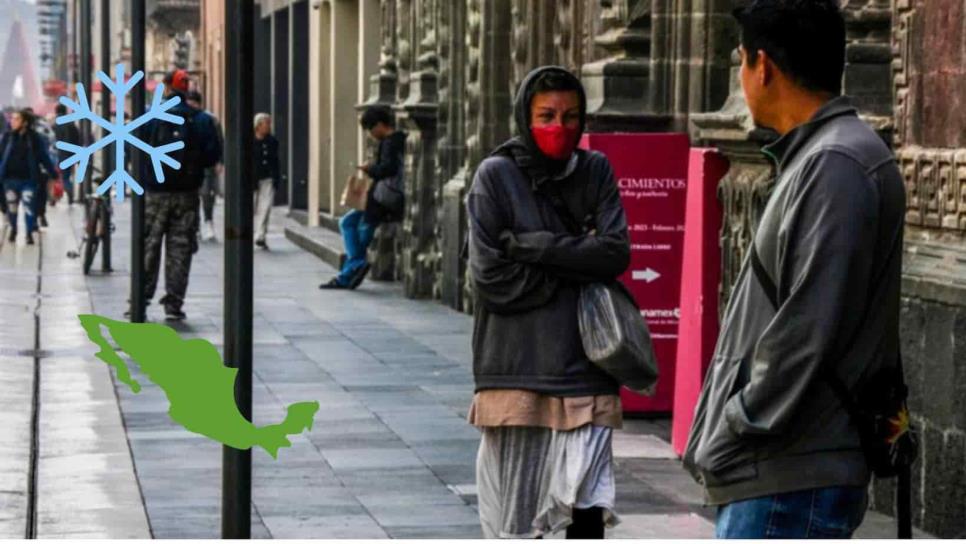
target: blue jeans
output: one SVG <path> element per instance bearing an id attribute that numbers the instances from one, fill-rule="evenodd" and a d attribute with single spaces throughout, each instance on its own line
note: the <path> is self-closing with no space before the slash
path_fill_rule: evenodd
<path id="1" fill-rule="evenodd" d="M 366 222 L 364 212 L 356 210 L 351 210 L 341 218 L 339 225 L 343 238 L 346 254 L 346 259 L 337 278 L 338 283 L 344 286 L 349 285 L 353 275 L 367 263 L 367 249 L 374 236 L 375 227 Z"/>
<path id="2" fill-rule="evenodd" d="M 715 537 L 721 539 L 763 539 L 767 538 L 794 539 L 806 538 L 811 539 L 849 539 L 863 521 L 868 505 L 867 489 L 863 487 L 830 487 L 769 496 L 732 503 L 721 507 L 718 512 Z"/>
<path id="3" fill-rule="evenodd" d="M 37 189 L 37 184 L 30 180 L 5 179 L 3 182 L 3 187 L 5 194 L 9 223 L 13 231 L 17 231 L 18 204 L 22 202 L 25 214 L 26 229 L 28 233 L 33 233 L 36 228 L 35 204 L 34 199 Z"/>

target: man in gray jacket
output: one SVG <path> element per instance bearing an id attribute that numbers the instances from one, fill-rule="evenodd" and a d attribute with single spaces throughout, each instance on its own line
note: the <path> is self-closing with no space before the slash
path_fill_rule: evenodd
<path id="1" fill-rule="evenodd" d="M 865 514 L 870 473 L 855 423 L 830 384 L 834 375 L 853 392 L 861 392 L 874 374 L 898 366 L 898 322 L 905 199 L 903 183 L 892 153 L 879 136 L 859 119 L 848 98 L 840 96 L 845 56 L 845 22 L 835 0 L 757 0 L 734 12 L 741 27 L 741 83 L 755 124 L 773 129 L 782 137 L 763 151 L 774 163 L 778 177 L 725 313 L 715 354 L 706 378 L 684 460 L 689 471 L 704 486 L 708 504 L 718 506 L 717 536 L 728 538 L 849 538 Z"/>

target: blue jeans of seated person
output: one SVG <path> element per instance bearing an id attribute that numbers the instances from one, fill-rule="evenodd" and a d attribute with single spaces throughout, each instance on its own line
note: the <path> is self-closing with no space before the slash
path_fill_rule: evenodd
<path id="1" fill-rule="evenodd" d="M 717 516 L 715 537 L 719 539 L 849 539 L 862 522 L 868 507 L 867 489 L 863 487 L 829 487 L 781 494 L 741 501 L 720 507 Z"/>
<path id="2" fill-rule="evenodd" d="M 367 249 L 374 236 L 375 227 L 366 221 L 364 212 L 357 210 L 351 210 L 340 219 L 339 226 L 343 238 L 346 255 L 346 259 L 337 278 L 338 283 L 343 286 L 349 285 L 353 275 L 367 263 Z"/>
<path id="3" fill-rule="evenodd" d="M 31 180 L 21 179 L 4 179 L 3 186 L 7 206 L 8 218 L 10 226 L 13 231 L 17 231 L 18 203 L 23 205 L 26 227 L 28 233 L 33 233 L 36 229 L 36 222 L 35 197 L 38 185 Z"/>

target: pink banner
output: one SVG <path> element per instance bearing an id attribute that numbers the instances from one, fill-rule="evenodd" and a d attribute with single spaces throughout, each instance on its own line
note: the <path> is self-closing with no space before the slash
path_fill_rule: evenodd
<path id="1" fill-rule="evenodd" d="M 633 294 L 649 326 L 659 364 L 660 375 L 655 394 L 649 397 L 634 394 L 626 390 L 622 392 L 624 411 L 629 413 L 670 412 L 673 406 L 676 355 L 680 314 L 679 306 L 688 166 L 689 140 L 686 134 L 623 133 L 585 134 L 581 146 L 599 151 L 607 156 L 615 172 L 628 221 L 631 241 L 631 265 L 621 279 Z"/>

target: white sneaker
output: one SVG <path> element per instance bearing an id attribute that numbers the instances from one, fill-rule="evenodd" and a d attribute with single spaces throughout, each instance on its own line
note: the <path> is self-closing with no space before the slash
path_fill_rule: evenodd
<path id="1" fill-rule="evenodd" d="M 204 232 L 203 239 L 206 241 L 214 241 L 216 238 L 214 227 L 212 221 L 205 221 L 204 226 Z"/>

